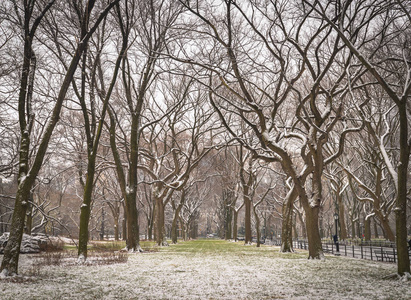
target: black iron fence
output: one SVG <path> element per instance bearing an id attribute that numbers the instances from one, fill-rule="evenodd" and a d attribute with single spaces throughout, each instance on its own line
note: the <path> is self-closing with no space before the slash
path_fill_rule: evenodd
<path id="1" fill-rule="evenodd" d="M 330 254 L 339 255 L 356 258 L 396 263 L 397 259 L 397 251 L 394 243 L 390 242 L 379 241 L 375 241 L 367 242 L 369 241 L 361 243 L 351 242 L 344 242 L 339 244 L 339 252 L 337 252 L 337 248 L 335 244 L 331 242 L 323 242 L 322 244 L 324 252 Z M 296 240 L 292 242 L 295 249 L 301 249 L 308 250 L 308 242 L 305 240 Z"/>
<path id="2" fill-rule="evenodd" d="M 339 243 L 339 253 L 334 242 L 328 241 L 323 241 L 322 245 L 324 253 L 339 255 L 355 258 L 395 263 L 397 262 L 397 252 L 395 243 L 387 241 L 369 241 L 354 240 L 350 241 L 344 241 Z M 294 249 L 299 249 L 308 250 L 308 244 L 307 240 L 294 240 L 293 245 Z M 267 240 L 264 242 L 269 245 L 281 246 L 281 239 Z M 409 253 L 411 258 L 411 250 Z"/>

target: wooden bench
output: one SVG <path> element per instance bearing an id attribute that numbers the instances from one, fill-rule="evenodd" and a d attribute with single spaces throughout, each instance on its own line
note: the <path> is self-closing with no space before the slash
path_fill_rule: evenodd
<path id="1" fill-rule="evenodd" d="M 324 244 L 326 245 L 323 245 L 323 252 L 327 253 L 331 253 L 331 249 L 328 248 L 328 244 Z"/>
<path id="2" fill-rule="evenodd" d="M 377 261 L 383 261 L 384 257 L 384 253 L 385 255 L 384 251 L 380 250 L 374 250 L 374 253 L 377 259 Z"/>
<path id="3" fill-rule="evenodd" d="M 394 250 L 386 250 L 385 253 L 385 257 L 386 261 L 393 262 L 395 262 L 396 259 L 395 258 L 396 256 Z"/>
<path id="4" fill-rule="evenodd" d="M 391 262 L 395 262 L 396 258 L 395 260 L 396 256 L 394 250 L 385 250 L 377 249 L 379 250 L 374 250 L 374 253 L 377 259 L 377 261 L 384 261 Z"/>

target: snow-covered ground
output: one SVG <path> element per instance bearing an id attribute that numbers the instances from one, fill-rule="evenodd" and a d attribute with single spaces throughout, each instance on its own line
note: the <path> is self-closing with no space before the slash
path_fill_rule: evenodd
<path id="1" fill-rule="evenodd" d="M 218 241 L 195 241 L 163 248 L 158 252 L 148 252 L 140 254 L 130 254 L 128 262 L 123 264 L 80 266 L 74 265 L 44 266 L 37 270 L 33 267 L 33 255 L 20 255 L 20 278 L 0 279 L 0 299 L 159 299 L 411 299 L 411 282 L 383 279 L 383 277 L 395 272 L 397 266 L 390 264 L 339 257 L 327 256 L 325 261 L 306 260 L 307 253 L 303 251 L 293 254 L 278 254 L 278 247 L 267 246 L 259 248 Z M 226 247 L 213 249 L 210 245 L 217 242 Z M 36 272 L 38 276 L 27 276 Z M 193 242 L 191 249 L 186 246 Z"/>

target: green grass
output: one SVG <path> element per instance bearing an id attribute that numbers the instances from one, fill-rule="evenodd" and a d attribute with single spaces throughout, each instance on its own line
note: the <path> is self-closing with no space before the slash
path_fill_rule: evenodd
<path id="1" fill-rule="evenodd" d="M 258 249 L 255 244 L 251 245 L 246 245 L 242 242 L 237 242 L 214 239 L 199 239 L 197 240 L 184 241 L 179 240 L 178 244 L 172 244 L 168 247 L 158 247 L 154 241 L 141 241 L 140 244 L 141 248 L 146 252 L 161 252 L 179 255 L 183 254 L 196 256 L 201 255 L 207 256 L 208 255 L 232 255 L 240 257 L 247 256 L 259 255 L 267 257 L 277 258 L 296 259 L 307 258 L 307 252 L 302 250 L 292 253 L 280 253 L 278 247 L 275 247 L 262 245 Z M 88 246 L 89 252 L 100 251 L 109 251 L 111 252 L 118 251 L 126 247 L 125 241 L 92 241 Z M 65 245 L 64 250 L 71 252 L 76 252 L 78 248 L 74 245 Z"/>
<path id="2" fill-rule="evenodd" d="M 66 244 L 63 246 L 63 250 L 72 251 L 78 250 L 77 249 L 76 245 Z"/>
<path id="3" fill-rule="evenodd" d="M 93 241 L 89 244 L 92 246 L 88 248 L 91 250 L 102 251 L 118 251 L 124 248 L 126 245 L 125 241 Z"/>
<path id="4" fill-rule="evenodd" d="M 125 241 L 91 241 L 88 246 L 88 250 L 91 251 L 119 251 L 125 248 L 127 246 L 126 245 Z M 141 241 L 140 244 L 141 248 L 145 251 L 152 251 L 156 249 L 155 242 L 153 241 Z M 72 251 L 77 251 L 77 245 L 65 244 L 63 248 L 63 250 Z"/>
<path id="5" fill-rule="evenodd" d="M 179 243 L 168 247 L 161 247 L 159 251 L 180 254 L 182 253 L 194 255 L 209 255 L 213 254 L 222 255 L 235 255 L 239 256 L 252 255 L 260 255 L 268 257 L 274 257 L 291 259 L 294 258 L 307 258 L 307 252 L 302 251 L 291 253 L 280 253 L 277 247 L 261 245 L 258 249 L 255 244 L 253 245 L 246 245 L 242 242 L 236 242 L 212 239 L 197 239 L 199 240 L 183 241 L 179 241 Z"/>

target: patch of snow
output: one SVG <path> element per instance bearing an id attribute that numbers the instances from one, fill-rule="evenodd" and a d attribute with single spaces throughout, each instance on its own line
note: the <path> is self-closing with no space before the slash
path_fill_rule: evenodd
<path id="1" fill-rule="evenodd" d="M 134 192 L 134 189 L 129 187 L 128 185 L 126 188 L 126 194 L 130 195 L 131 194 Z"/>
<path id="2" fill-rule="evenodd" d="M 396 273 L 396 265 L 342 257 L 327 256 L 327 261 L 307 260 L 307 251 L 283 254 L 278 253 L 279 247 L 263 246 L 259 248 L 238 246 L 233 243 L 227 243 L 226 251 L 213 251 L 208 245 L 201 245 L 201 241 L 194 241 L 196 247 L 189 252 L 182 252 L 179 244 L 164 248 L 159 248 L 159 252 L 146 252 L 140 255 L 130 255 L 127 263 L 108 265 L 41 266 L 38 276 L 30 277 L 30 285 L 8 280 L 1 281 L 1 299 L 27 299 L 28 295 L 32 299 L 250 299 L 403 299 L 411 299 L 411 281 L 393 280 L 383 280 L 384 275 Z M 24 275 L 33 270 L 33 255 L 23 255 L 20 259 L 20 273 Z"/>
<path id="3" fill-rule="evenodd" d="M 7 270 L 6 268 L 2 270 L 0 274 L 0 279 L 3 279 L 7 277 L 8 273 L 8 268 Z"/>
<path id="4" fill-rule="evenodd" d="M 271 142 L 271 139 L 267 131 L 263 131 L 262 134 L 263 140 L 265 140 L 267 142 Z"/>
<path id="5" fill-rule="evenodd" d="M 22 174 L 19 178 L 19 182 L 21 183 L 25 181 L 27 177 L 26 174 L 22 173 Z"/>
<path id="6" fill-rule="evenodd" d="M 79 264 L 84 264 L 86 260 L 86 257 L 82 254 L 81 253 L 78 257 L 77 262 Z"/>
<path id="7" fill-rule="evenodd" d="M 401 281 L 405 282 L 410 281 L 411 281 L 411 274 L 406 272 L 401 278 Z"/>

